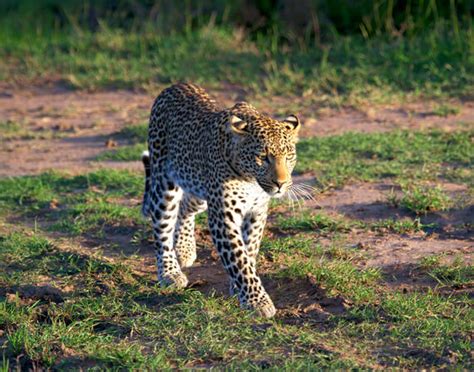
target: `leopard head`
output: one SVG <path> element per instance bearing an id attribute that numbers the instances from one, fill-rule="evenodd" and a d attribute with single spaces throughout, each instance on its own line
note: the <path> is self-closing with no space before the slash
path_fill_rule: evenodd
<path id="1" fill-rule="evenodd" d="M 291 174 L 296 164 L 296 145 L 298 132 L 300 128 L 300 121 L 294 114 L 280 121 L 261 114 L 251 106 L 245 103 L 239 103 L 232 108 L 227 118 L 227 126 L 230 142 L 227 148 L 227 157 L 232 167 L 240 174 L 248 178 L 253 178 L 268 195 L 275 197 L 280 197 L 284 195 L 292 184 Z"/>

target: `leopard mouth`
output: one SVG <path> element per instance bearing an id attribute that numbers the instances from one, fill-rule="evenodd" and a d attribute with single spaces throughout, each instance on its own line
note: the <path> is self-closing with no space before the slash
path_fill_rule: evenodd
<path id="1" fill-rule="evenodd" d="M 277 190 L 269 193 L 267 192 L 271 197 L 275 198 L 279 198 L 283 197 L 286 193 L 286 190 Z"/>
<path id="2" fill-rule="evenodd" d="M 270 197 L 279 198 L 283 197 L 286 193 L 288 189 L 288 186 L 284 185 L 286 186 L 280 188 L 273 186 L 275 185 L 270 185 L 266 183 L 259 182 L 260 187 L 267 193 Z"/>

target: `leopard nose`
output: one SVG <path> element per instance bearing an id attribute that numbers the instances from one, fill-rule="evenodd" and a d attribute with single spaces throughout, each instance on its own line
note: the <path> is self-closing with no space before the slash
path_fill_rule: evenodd
<path id="1" fill-rule="evenodd" d="M 273 184 L 275 184 L 278 188 L 280 190 L 286 182 L 284 181 L 273 180 L 273 182 L 272 180 Z"/>

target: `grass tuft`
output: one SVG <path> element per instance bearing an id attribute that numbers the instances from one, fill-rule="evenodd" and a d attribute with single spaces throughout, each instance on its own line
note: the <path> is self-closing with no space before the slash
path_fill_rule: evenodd
<path id="1" fill-rule="evenodd" d="M 409 210 L 418 215 L 422 214 L 426 214 L 430 212 L 443 211 L 449 208 L 452 204 L 451 199 L 446 195 L 444 191 L 439 185 L 435 186 L 411 184 L 402 186 L 403 196 L 399 198 L 389 194 L 389 200 L 395 207 L 400 206 Z"/>
<path id="2" fill-rule="evenodd" d="M 451 115 L 456 115 L 460 113 L 460 109 L 457 107 L 452 105 L 444 104 L 440 104 L 433 110 L 433 114 L 439 116 L 443 117 L 447 117 Z"/>

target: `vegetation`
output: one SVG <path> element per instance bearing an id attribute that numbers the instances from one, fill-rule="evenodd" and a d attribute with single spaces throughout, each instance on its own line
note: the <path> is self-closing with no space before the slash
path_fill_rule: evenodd
<path id="1" fill-rule="evenodd" d="M 447 179 L 464 182 L 472 186 L 473 175 L 471 166 L 474 161 L 474 153 L 471 142 L 474 133 L 469 127 L 462 131 L 455 132 L 429 131 L 416 132 L 410 131 L 396 131 L 388 133 L 348 133 L 341 135 L 303 139 L 298 144 L 298 155 L 297 172 L 313 171 L 322 187 L 340 186 L 351 180 L 361 180 L 368 181 L 384 178 L 398 178 L 402 181 L 407 179 L 411 180 L 416 179 L 426 180 Z M 133 144 L 104 152 L 97 160 L 139 160 L 143 151 L 146 147 L 146 123 L 135 126 L 127 127 L 123 131 Z M 427 197 L 440 199 L 433 207 L 437 209 L 444 209 L 448 202 L 442 198 L 439 190 L 426 190 L 410 188 L 402 204 L 411 209 L 412 200 Z M 416 207 L 415 212 L 424 212 Z M 427 206 L 419 208 L 430 208 Z"/>
<path id="2" fill-rule="evenodd" d="M 353 17 L 351 25 L 344 25 L 345 14 L 333 15 L 329 24 L 316 26 L 314 20 L 317 15 L 323 17 L 324 8 L 316 8 L 311 19 L 303 31 L 292 30 L 282 17 L 261 27 L 251 25 L 248 31 L 227 20 L 221 1 L 208 6 L 217 8 L 215 15 L 222 21 L 197 19 L 191 14 L 204 14 L 205 8 L 191 2 L 184 20 L 148 20 L 132 26 L 119 15 L 132 13 L 137 10 L 126 1 L 119 2 L 125 10 L 114 18 L 106 2 L 79 7 L 72 2 L 54 2 L 38 10 L 43 17 L 28 12 L 38 8 L 38 4 L 21 8 L 13 2 L 6 6 L 0 34 L 0 78 L 12 82 L 33 82 L 44 76 L 53 76 L 77 88 L 97 89 L 114 87 L 154 89 L 181 80 L 191 81 L 209 86 L 217 86 L 223 83 L 240 85 L 256 98 L 277 95 L 302 97 L 305 105 L 317 103 L 333 105 L 392 101 L 406 96 L 447 97 L 470 97 L 474 88 L 473 32 L 467 2 L 446 10 L 443 1 L 426 1 L 426 8 L 405 9 L 405 19 L 396 19 L 400 13 L 391 12 L 394 1 L 379 1 L 379 7 L 371 7 L 372 2 L 366 2 L 360 9 L 347 5 L 352 12 L 366 12 L 366 16 Z M 325 1 L 328 15 L 336 11 L 331 2 Z M 168 22 L 180 28 L 170 34 Z M 107 20 L 97 18 L 101 13 L 107 16 Z M 267 21 L 274 16 L 262 15 Z M 340 13 L 345 7 L 338 7 Z"/>
<path id="3" fill-rule="evenodd" d="M 317 369 L 473 369 L 472 350 L 474 265 L 465 256 L 429 255 L 411 264 L 379 267 L 370 263 L 376 245 L 382 240 L 429 242 L 454 235 L 462 242 L 473 230 L 469 221 L 444 223 L 442 214 L 467 212 L 472 198 L 459 200 L 443 187 L 451 181 L 472 197 L 474 156 L 472 123 L 459 124 L 453 131 L 433 130 L 354 133 L 300 140 L 296 173 L 309 173 L 317 178 L 320 192 L 340 188 L 352 182 L 378 182 L 395 188 L 376 204 L 387 208 L 392 214 L 370 218 L 333 213 L 317 208 L 318 199 L 305 205 L 274 201 L 259 258 L 259 271 L 279 311 L 271 321 L 239 309 L 236 298 L 227 296 L 227 284 L 209 242 L 206 213 L 196 217 L 199 267 L 186 270 L 192 286 L 185 290 L 162 289 L 157 285 L 150 225 L 140 214 L 144 175 L 128 171 L 106 169 L 73 176 L 56 171 L 30 176 L 0 178 L 0 370 L 22 369 L 105 369 L 120 370 L 193 368 L 310 370 Z M 286 102 L 278 114 L 324 107 L 371 105 L 428 98 L 434 99 L 432 115 L 443 117 L 459 115 L 463 101 L 474 98 L 474 33 L 469 0 L 302 1 L 294 8 L 291 1 L 190 0 L 180 4 L 167 1 L 109 0 L 88 1 L 58 0 L 5 0 L 0 3 L 0 80 L 8 86 L 32 86 L 53 82 L 74 89 L 95 90 L 120 88 L 156 91 L 179 80 L 192 81 L 210 88 L 243 91 L 248 100 L 264 108 L 270 97 Z M 147 123 L 124 127 L 115 135 L 129 144 L 102 153 L 96 160 L 138 161 L 146 145 Z M 50 139 L 63 136 L 57 130 L 32 130 L 26 123 L 1 119 L 0 141 Z"/>
<path id="4" fill-rule="evenodd" d="M 35 130 L 31 130 L 28 126 L 23 123 L 8 120 L 6 121 L 0 121 L 0 140 L 4 141 L 15 140 L 45 139 L 59 138 L 64 135 L 64 131 L 58 130 L 54 130 L 42 128 Z"/>
<path id="5" fill-rule="evenodd" d="M 236 300 L 216 293 L 207 295 L 195 290 L 173 291 L 158 288 L 153 275 L 139 275 L 136 271 L 137 263 L 150 256 L 142 247 L 149 247 L 147 226 L 139 215 L 141 176 L 129 172 L 106 170 L 79 176 L 67 176 L 56 173 L 0 180 L 0 199 L 3 213 L 0 228 L 0 326 L 4 331 L 4 364 L 26 368 L 68 368 L 85 364 L 105 368 L 148 368 L 216 366 L 257 368 L 268 367 L 300 368 L 307 367 L 345 368 L 384 365 L 410 368 L 443 365 L 451 357 L 459 367 L 470 368 L 469 332 L 472 327 L 472 300 L 465 296 L 446 296 L 434 289 L 427 292 L 402 292 L 386 286 L 384 276 L 379 269 L 358 267 L 363 253 L 346 247 L 343 237 L 353 227 L 370 230 L 379 227 L 358 222 L 345 222 L 322 215 L 285 218 L 281 215 L 272 226 L 285 230 L 288 237 L 263 241 L 261 262 L 273 261 L 267 278 L 281 287 L 273 296 L 281 303 L 291 302 L 292 291 L 319 291 L 322 305 L 314 310 L 324 322 L 308 323 L 283 311 L 275 320 L 258 319 L 238 309 Z M 419 265 L 444 286 L 459 285 L 473 280 L 473 268 L 456 261 L 451 267 L 432 260 Z M 92 253 L 80 242 L 95 236 L 96 253 Z M 116 236 L 122 234 L 128 239 L 117 244 Z M 208 243 L 200 243 L 201 248 L 209 252 Z M 12 219 L 22 223 L 10 224 Z"/>
<path id="6" fill-rule="evenodd" d="M 447 209 L 451 203 L 450 199 L 444 192 L 440 186 L 420 185 L 412 184 L 403 188 L 403 197 L 399 201 L 396 197 L 391 200 L 395 206 L 399 205 L 418 214 L 425 214 L 430 211 L 442 211 Z"/>

